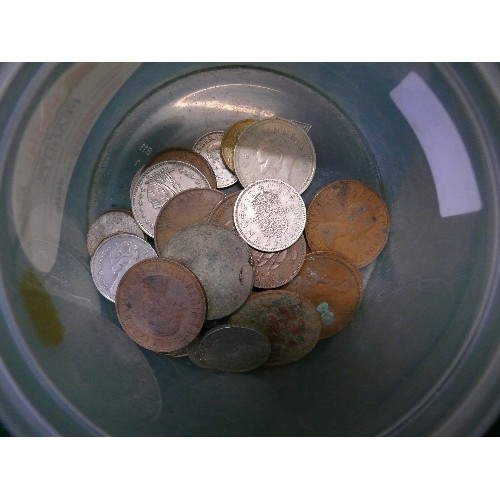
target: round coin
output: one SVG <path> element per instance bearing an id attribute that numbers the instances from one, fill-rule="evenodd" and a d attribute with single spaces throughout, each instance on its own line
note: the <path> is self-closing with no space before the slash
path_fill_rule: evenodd
<path id="1" fill-rule="evenodd" d="M 158 256 L 150 244 L 143 239 L 133 234 L 119 233 L 106 239 L 98 246 L 91 259 L 90 265 L 92 278 L 99 292 L 110 301 L 114 302 L 118 285 L 121 279 L 127 270 L 136 263 L 145 259 Z"/>
<path id="2" fill-rule="evenodd" d="M 221 225 L 232 231 L 236 231 L 236 227 L 234 223 L 234 206 L 237 198 L 241 191 L 237 191 L 228 195 L 216 205 L 209 216 L 208 221 L 209 222 L 219 225 Z"/>
<path id="3" fill-rule="evenodd" d="M 154 227 L 158 214 L 165 203 L 176 194 L 182 191 L 193 188 L 209 188 L 209 184 L 206 178 L 194 167 L 184 162 L 170 160 L 165 162 L 159 163 L 154 165 L 142 174 L 137 184 L 132 197 L 132 212 L 137 222 L 144 232 L 153 238 L 154 235 Z"/>
<path id="4" fill-rule="evenodd" d="M 245 372 L 253 370 L 265 364 L 270 355 L 271 349 L 269 338 L 265 335 L 255 330 L 245 327 L 233 325 L 222 325 L 211 329 L 201 338 L 199 348 L 201 358 L 206 365 L 213 369 L 231 372 Z"/>
<path id="5" fill-rule="evenodd" d="M 208 305 L 207 319 L 221 318 L 230 314 L 240 307 L 245 301 L 251 292 L 254 282 L 254 270 L 250 250 L 243 240 L 236 234 L 222 226 L 206 223 L 199 223 L 187 227 L 177 232 L 170 240 L 162 252 L 162 256 L 178 261 L 190 269 L 198 278 L 205 289 Z"/>
<path id="6" fill-rule="evenodd" d="M 119 284 L 116 296 L 116 310 L 121 325 L 129 337 L 142 347 L 158 352 L 173 352 L 187 346 L 200 332 L 206 316 L 206 300 L 203 288 L 194 274 L 178 262 L 161 258 L 152 258 L 135 264 L 125 274 Z"/>
<path id="7" fill-rule="evenodd" d="M 259 120 L 242 131 L 234 150 L 234 166 L 236 174 L 244 188 L 258 180 L 265 179 L 276 179 L 281 180 L 292 186 L 301 194 L 305 191 L 312 181 L 316 167 L 316 156 L 314 147 L 307 133 L 295 123 L 287 120 L 276 118 Z"/>
<path id="8" fill-rule="evenodd" d="M 299 239 L 305 227 L 306 221 L 306 208 L 302 198 L 294 188 L 283 181 L 274 179 L 265 179 L 253 183 L 246 187 L 237 198 L 234 209 L 234 220 L 237 231 L 248 244 L 258 250 L 265 252 L 275 252 L 286 249 Z"/>
<path id="9" fill-rule="evenodd" d="M 389 213 L 384 200 L 363 182 L 355 180 L 342 180 L 330 184 L 321 189 L 314 197 L 307 210 L 307 221 L 305 233 L 309 246 L 313 251 L 335 251 L 343 254 L 359 268 L 364 267 L 375 259 L 383 249 L 388 239 L 389 231 Z"/>
<path id="10" fill-rule="evenodd" d="M 234 164 L 234 148 L 242 132 L 250 125 L 257 121 L 253 119 L 246 119 L 237 122 L 227 129 L 222 138 L 221 145 L 221 154 L 226 166 L 233 174 L 235 173 Z"/>
<path id="11" fill-rule="evenodd" d="M 181 148 L 170 148 L 155 155 L 143 168 L 143 172 L 155 164 L 170 160 L 181 161 L 189 164 L 196 168 L 205 176 L 209 183 L 211 189 L 217 189 L 217 181 L 213 170 L 209 162 L 199 153 L 189 150 Z"/>
<path id="12" fill-rule="evenodd" d="M 200 343 L 202 334 L 200 334 L 187 346 L 186 350 L 189 358 L 192 363 L 201 368 L 209 369 L 210 367 L 202 356 L 200 349 Z"/>
<path id="13" fill-rule="evenodd" d="M 221 151 L 221 143 L 224 132 L 217 131 L 206 134 L 196 141 L 192 150 L 202 155 L 208 162 L 212 168 L 217 180 L 217 189 L 228 187 L 234 184 L 238 181 L 237 177 L 230 172 L 226 167 L 222 158 Z"/>
<path id="14" fill-rule="evenodd" d="M 268 337 L 271 343 L 271 354 L 266 364 L 270 366 L 283 365 L 297 361 L 305 356 L 314 348 L 318 341 L 321 329 L 321 323 L 318 312 L 310 302 L 294 293 L 282 290 L 270 290 L 253 294 L 243 306 L 229 318 L 230 324 L 248 327 L 263 333 Z"/>
<path id="15" fill-rule="evenodd" d="M 226 195 L 216 190 L 204 188 L 196 188 L 180 192 L 168 201 L 159 212 L 155 225 L 154 233 L 155 247 L 159 256 L 168 242 L 176 232 L 182 228 L 198 222 L 206 222 L 213 209 Z"/>
<path id="16" fill-rule="evenodd" d="M 89 255 L 92 256 L 101 242 L 108 237 L 120 233 L 126 233 L 133 234 L 144 239 L 144 233 L 138 225 L 134 218 L 133 214 L 129 210 L 115 209 L 104 211 L 95 219 L 90 226 L 87 235 L 87 247 Z"/>
<path id="17" fill-rule="evenodd" d="M 341 254 L 333 252 L 320 252 L 308 253 L 302 268 L 296 277 L 282 289 L 294 292 L 309 300 L 320 314 L 322 326 L 320 338 L 324 339 L 333 336 L 343 329 L 352 319 L 361 301 L 363 290 L 363 283 L 358 269 Z"/>

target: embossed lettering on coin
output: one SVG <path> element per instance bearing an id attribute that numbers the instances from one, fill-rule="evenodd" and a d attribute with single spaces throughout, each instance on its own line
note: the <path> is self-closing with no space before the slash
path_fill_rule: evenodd
<path id="1" fill-rule="evenodd" d="M 383 249 L 387 241 L 389 232 L 389 215 L 387 207 L 383 199 L 364 183 L 356 180 L 335 181 L 324 187 L 316 194 L 308 208 L 307 214 L 308 218 L 305 233 L 309 246 L 313 251 L 326 250 L 336 251 L 343 254 L 358 267 L 364 267 L 375 259 Z"/>
<path id="2" fill-rule="evenodd" d="M 137 262 L 152 257 L 156 257 L 156 253 L 149 243 L 137 236 L 125 233 L 121 233 L 112 236 L 104 240 L 97 248 L 92 257 L 90 265 L 92 277 L 97 288 L 102 295 L 114 303 L 117 287 L 122 277 L 129 268 Z"/>

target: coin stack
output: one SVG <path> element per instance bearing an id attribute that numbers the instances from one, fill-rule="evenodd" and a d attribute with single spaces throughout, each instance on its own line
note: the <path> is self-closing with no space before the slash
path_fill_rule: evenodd
<path id="1" fill-rule="evenodd" d="M 315 149 L 307 133 L 295 122 L 278 118 L 258 120 L 248 119 L 236 122 L 225 131 L 209 132 L 196 141 L 191 150 L 173 147 L 159 153 L 136 173 L 130 187 L 131 210 L 107 210 L 90 225 L 87 239 L 92 277 L 101 294 L 115 303 L 118 319 L 127 335 L 144 348 L 172 356 L 188 356 L 195 365 L 208 369 L 236 372 L 253 370 L 263 365 L 278 366 L 298 361 L 311 352 L 319 340 L 334 336 L 351 321 L 362 299 L 363 285 L 359 270 L 373 261 L 385 247 L 389 232 L 389 215 L 385 201 L 371 188 L 359 180 L 340 180 L 327 185 L 318 191 L 307 209 L 301 196 L 311 183 L 316 169 Z M 227 195 L 223 190 L 238 183 L 242 189 Z"/>

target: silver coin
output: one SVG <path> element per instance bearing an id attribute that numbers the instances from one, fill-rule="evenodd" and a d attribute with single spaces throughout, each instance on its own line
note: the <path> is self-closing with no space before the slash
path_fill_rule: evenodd
<path id="1" fill-rule="evenodd" d="M 195 274 L 203 286 L 207 297 L 208 308 L 207 319 L 215 319 L 227 316 L 240 307 L 247 299 L 252 289 L 254 282 L 254 269 L 249 247 L 238 235 L 222 226 L 209 223 L 197 223 L 180 230 L 171 238 L 162 252 L 162 256 L 176 261 L 182 264 Z"/>
<path id="2" fill-rule="evenodd" d="M 130 199 L 132 200 L 135 189 L 140 178 L 143 173 L 144 166 L 141 166 L 141 167 L 135 174 L 132 180 L 130 188 Z"/>
<path id="3" fill-rule="evenodd" d="M 246 187 L 257 180 L 266 179 L 276 179 L 281 180 L 291 185 L 301 194 L 305 191 L 312 181 L 316 167 L 316 156 L 314 147 L 306 132 L 301 127 L 290 121 L 277 118 L 259 120 L 247 128 L 241 134 L 235 147 L 234 158 L 234 165 L 236 174 L 241 184 Z"/>
<path id="4" fill-rule="evenodd" d="M 141 176 L 135 188 L 132 198 L 132 212 L 137 222 L 144 232 L 153 238 L 156 220 L 160 211 L 164 204 L 176 194 L 182 191 L 193 188 L 210 188 L 208 180 L 195 167 L 183 162 L 171 160 L 156 164 L 147 169 Z"/>
<path id="5" fill-rule="evenodd" d="M 251 328 L 228 324 L 215 327 L 206 333 L 200 340 L 198 349 L 200 358 L 206 366 L 218 370 L 232 372 L 245 372 L 253 370 L 265 364 L 270 356 L 271 350 L 271 344 L 269 338 L 265 335 Z"/>
<path id="6" fill-rule="evenodd" d="M 217 131 L 206 134 L 196 141 L 192 150 L 202 155 L 210 164 L 215 174 L 217 182 L 217 189 L 228 187 L 234 184 L 238 181 L 237 177 L 231 173 L 225 165 L 221 152 L 221 144 L 224 133 Z"/>
<path id="7" fill-rule="evenodd" d="M 239 194 L 234 207 L 234 220 L 236 228 L 241 237 L 252 247 L 263 252 L 277 252 L 289 247 L 299 239 L 304 230 L 306 222 L 306 208 L 301 196 L 293 187 L 283 181 L 274 179 L 266 179 L 254 182 L 247 187 Z"/>
<path id="8" fill-rule="evenodd" d="M 136 263 L 143 260 L 157 256 L 156 252 L 148 242 L 132 234 L 121 233 L 110 237 L 104 240 L 95 251 L 92 257 L 90 265 L 92 277 L 99 292 L 110 301 L 115 302 L 116 292 L 119 283 L 126 271 Z"/>
<path id="9" fill-rule="evenodd" d="M 95 219 L 90 226 L 87 235 L 87 250 L 91 257 L 99 245 L 104 239 L 118 233 L 130 233 L 144 239 L 145 237 L 143 232 L 136 222 L 132 213 L 128 210 L 116 209 L 103 212 Z"/>

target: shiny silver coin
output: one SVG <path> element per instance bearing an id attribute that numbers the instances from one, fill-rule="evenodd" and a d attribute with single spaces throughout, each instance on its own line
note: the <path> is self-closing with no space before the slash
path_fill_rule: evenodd
<path id="1" fill-rule="evenodd" d="M 222 325 L 211 329 L 201 338 L 198 350 L 200 357 L 205 365 L 212 369 L 231 372 L 245 372 L 253 370 L 265 364 L 270 356 L 271 350 L 271 344 L 269 339 L 266 335 L 250 328 L 233 325 Z"/>
<path id="2" fill-rule="evenodd" d="M 92 257 L 90 265 L 92 277 L 99 292 L 110 301 L 115 302 L 116 292 L 119 283 L 126 271 L 136 263 L 143 260 L 157 256 L 156 252 L 149 243 L 137 236 L 125 233 L 121 233 L 112 236 L 104 240 L 97 248 Z"/>
<path id="3" fill-rule="evenodd" d="M 145 238 L 144 233 L 138 225 L 133 215 L 130 211 L 119 209 L 115 209 L 104 212 L 95 219 L 90 226 L 87 235 L 87 247 L 89 255 L 92 256 L 99 245 L 103 240 L 115 234 L 122 233 L 127 233 L 134 234 L 143 239 Z"/>
<path id="4" fill-rule="evenodd" d="M 164 204 L 176 194 L 182 191 L 193 188 L 210 188 L 208 181 L 195 167 L 183 162 L 170 160 L 155 165 L 147 169 L 141 176 L 136 185 L 132 198 L 132 212 L 137 222 L 144 232 L 153 238 L 154 235 L 154 227 L 159 213 Z"/>
<path id="5" fill-rule="evenodd" d="M 235 184 L 239 179 L 229 171 L 224 162 L 221 151 L 221 145 L 224 132 L 217 131 L 206 134 L 196 141 L 192 150 L 202 155 L 210 164 L 215 174 L 217 182 L 217 188 L 224 188 Z"/>
<path id="6" fill-rule="evenodd" d="M 241 237 L 252 247 L 263 252 L 277 252 L 289 247 L 298 240 L 304 230 L 306 222 L 306 208 L 301 196 L 294 188 L 283 181 L 271 179 L 257 181 L 248 186 L 239 194 L 234 207 L 234 220 L 236 228 Z"/>
<path id="7" fill-rule="evenodd" d="M 316 156 L 313 144 L 305 131 L 293 122 L 277 118 L 257 121 L 242 132 L 235 147 L 234 156 L 234 165 L 236 174 L 241 184 L 245 187 L 258 180 L 265 179 L 275 179 L 282 180 L 296 189 L 301 194 L 305 191 L 312 181 L 316 167 Z"/>
<path id="8" fill-rule="evenodd" d="M 202 284 L 206 294 L 208 306 L 207 319 L 215 319 L 225 317 L 239 308 L 247 299 L 252 289 L 254 282 L 254 269 L 250 249 L 242 239 L 236 234 L 222 226 L 209 223 L 201 223 L 192 225 L 180 230 L 171 238 L 162 252 L 162 256 L 176 261 L 184 265 L 194 273 Z"/>

